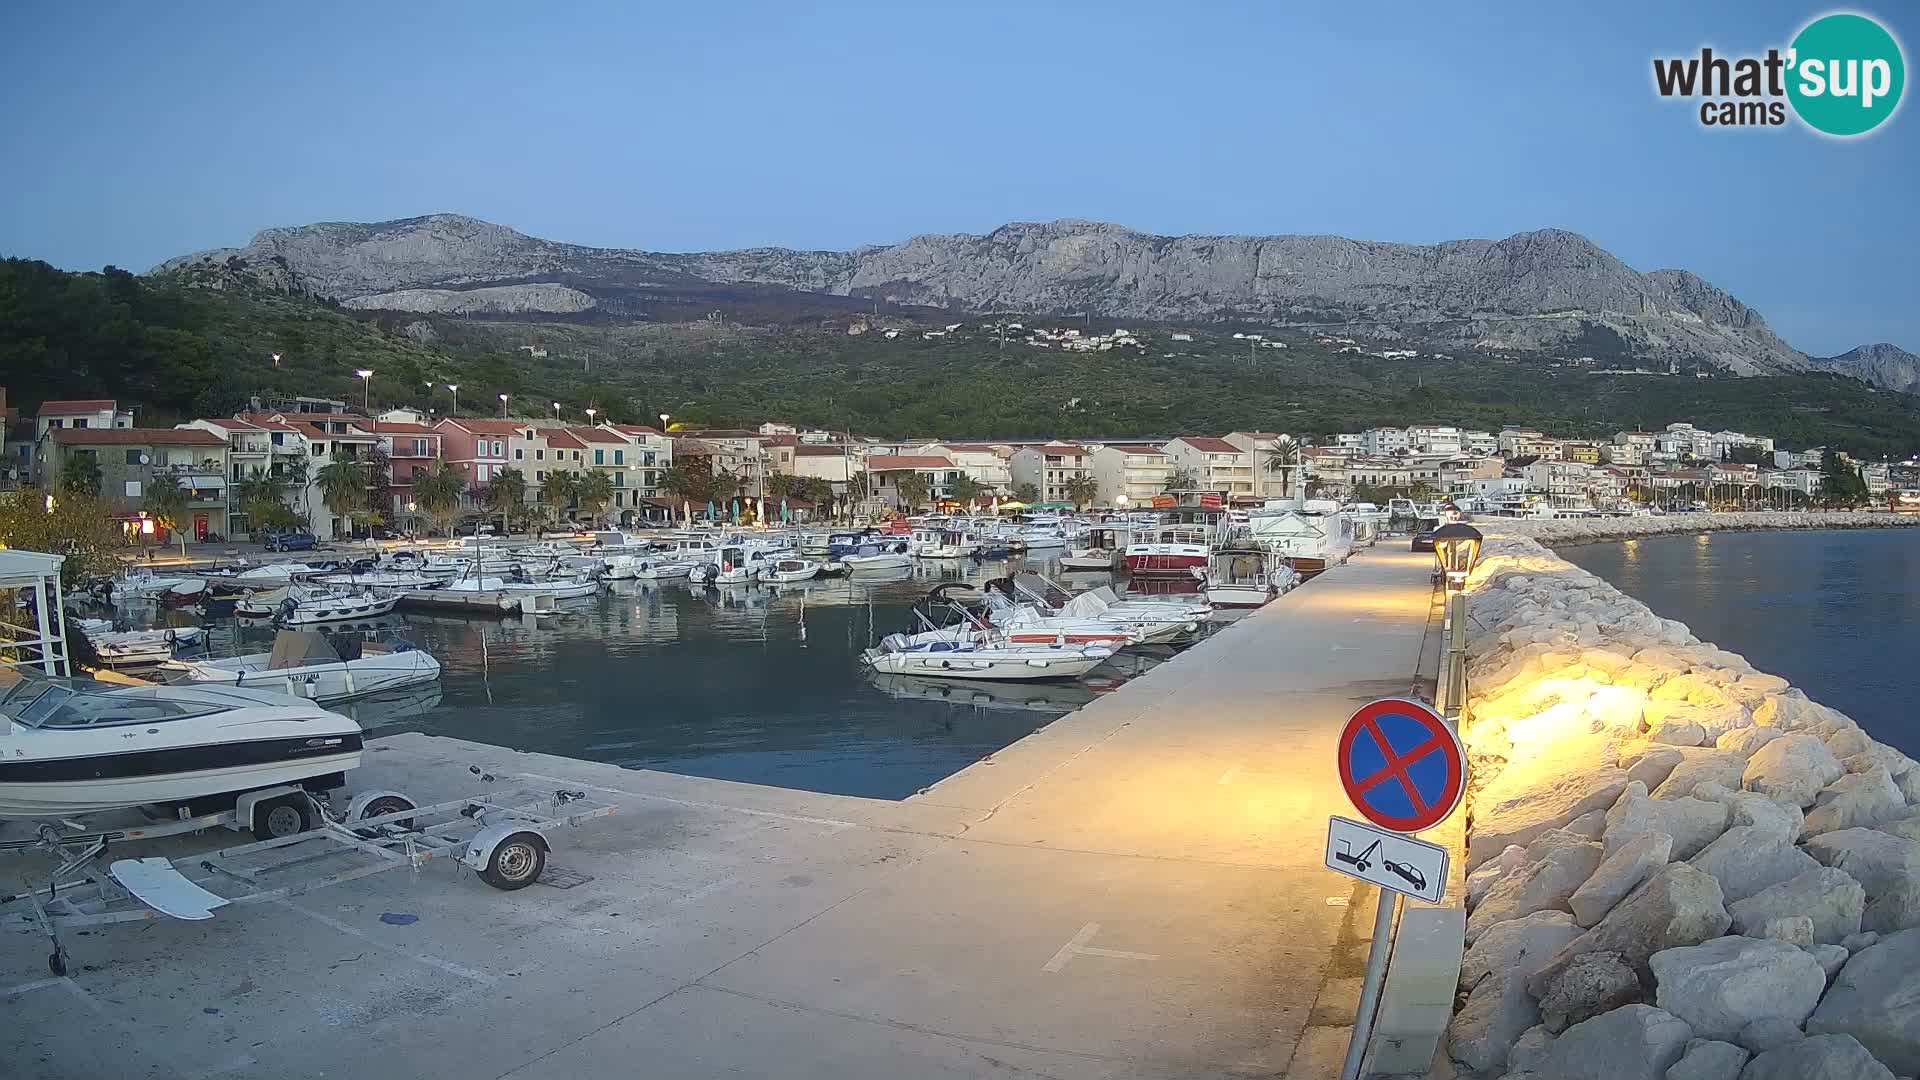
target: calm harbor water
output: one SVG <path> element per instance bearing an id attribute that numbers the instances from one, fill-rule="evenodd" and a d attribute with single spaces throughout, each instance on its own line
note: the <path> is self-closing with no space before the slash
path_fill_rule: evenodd
<path id="1" fill-rule="evenodd" d="M 1167 648 L 1128 650 L 1080 682 L 1020 684 L 971 683 L 867 674 L 856 658 L 877 637 L 908 628 L 910 606 L 940 581 L 980 581 L 1006 573 L 1004 561 L 983 564 L 918 563 L 910 569 L 782 586 L 692 587 L 685 583 L 615 582 L 611 593 L 563 603 L 560 614 L 540 619 L 465 618 L 417 612 L 396 613 L 381 619 L 433 654 L 444 666 L 438 688 L 340 705 L 374 735 L 418 731 L 615 764 L 867 797 L 902 798 L 1012 743 L 1172 654 Z M 215 654 L 265 651 L 273 630 L 168 611 L 162 621 L 208 624 Z M 1076 589 L 1108 582 L 1107 575 L 1074 575 Z"/>
<path id="2" fill-rule="evenodd" d="M 1661 537 L 1563 548 L 1559 553 L 1647 604 L 1660 615 L 1687 623 L 1697 636 L 1747 657 L 1758 668 L 1787 678 L 1816 700 L 1848 713 L 1873 736 L 1911 755 L 1920 755 L 1920 722 L 1905 695 L 1912 692 L 1913 665 L 1920 656 L 1920 538 L 1903 528 L 1801 532 L 1743 532 Z"/>

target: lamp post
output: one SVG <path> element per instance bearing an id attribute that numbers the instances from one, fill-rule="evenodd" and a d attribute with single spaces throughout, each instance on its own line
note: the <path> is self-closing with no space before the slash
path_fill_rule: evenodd
<path id="1" fill-rule="evenodd" d="M 376 373 L 371 369 L 356 369 L 355 374 L 363 380 L 363 409 L 370 417 L 370 379 Z"/>
<path id="2" fill-rule="evenodd" d="M 505 393 L 499 393 L 498 397 L 501 403 L 502 412 L 501 413 L 502 419 L 507 418 L 507 412 L 509 395 Z"/>
<path id="3" fill-rule="evenodd" d="M 1459 522 L 1442 525 L 1434 534 L 1434 549 L 1436 562 L 1444 583 L 1446 606 L 1447 661 L 1443 687 L 1442 715 L 1458 718 L 1466 692 L 1464 671 L 1466 610 L 1464 590 L 1467 579 L 1477 561 L 1484 536 L 1472 526 Z"/>
<path id="4" fill-rule="evenodd" d="M 271 354 L 271 358 L 272 366 L 276 368 L 280 367 L 281 358 L 281 354 L 276 352 Z"/>
<path id="5" fill-rule="evenodd" d="M 452 406 L 450 410 L 450 415 L 454 416 L 458 416 L 458 406 L 457 393 L 459 388 L 458 384 L 454 384 L 448 383 L 447 386 L 452 396 Z"/>
<path id="6" fill-rule="evenodd" d="M 561 404 L 553 401 L 552 406 L 557 421 L 561 419 Z"/>
<path id="7" fill-rule="evenodd" d="M 588 407 L 584 411 L 588 419 L 589 426 L 592 426 L 598 410 L 592 407 Z"/>

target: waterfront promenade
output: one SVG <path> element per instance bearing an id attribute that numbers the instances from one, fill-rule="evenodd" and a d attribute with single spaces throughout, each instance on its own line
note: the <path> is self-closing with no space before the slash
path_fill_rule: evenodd
<path id="1" fill-rule="evenodd" d="M 1371 896 L 1320 867 L 1327 815 L 1348 810 L 1331 765 L 1338 727 L 1359 703 L 1414 689 L 1428 635 L 1430 557 L 1395 546 L 1369 551 L 1109 695 L 903 802 L 858 799 L 638 771 L 412 734 L 377 741 L 355 786 L 396 786 L 431 800 L 473 789 L 468 764 L 591 787 L 623 808 L 614 818 L 557 834 L 553 864 L 591 880 L 502 894 L 444 866 L 374 878 L 202 922 L 120 927 L 69 942 L 79 969 L 70 980 L 45 978 L 43 941 L 26 934 L 0 938 L 0 996 L 10 1017 L 0 1047 L 11 1077 L 426 1076 L 569 1080 L 585 1075 L 848 1077 L 1051 1077 L 1330 1076 L 1356 996 Z M 193 839 L 200 848 L 232 842 L 224 835 Z"/>

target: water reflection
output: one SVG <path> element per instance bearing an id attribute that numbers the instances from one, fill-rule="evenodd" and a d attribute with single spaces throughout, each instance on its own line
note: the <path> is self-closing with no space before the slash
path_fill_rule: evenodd
<path id="1" fill-rule="evenodd" d="M 1083 683 L 1035 685 L 954 685 L 902 676 L 877 681 L 857 663 L 858 653 L 883 635 L 909 628 L 909 607 L 936 583 L 965 580 L 977 583 L 1008 572 L 1005 561 L 983 564 L 922 562 L 906 568 L 784 585 L 695 586 L 683 581 L 615 583 L 607 593 L 562 603 L 552 615 L 500 619 L 416 611 L 381 618 L 370 627 L 401 631 L 441 660 L 444 678 L 431 694 L 354 703 L 346 709 L 376 734 L 420 731 L 624 765 L 874 797 L 900 798 L 985 756 L 1173 655 L 1166 648 L 1122 653 Z M 213 652 L 222 655 L 270 648 L 272 628 L 210 615 Z M 149 610 L 149 622 L 193 624 L 189 614 Z M 1073 587 L 1090 588 L 1108 579 L 1080 573 Z"/>

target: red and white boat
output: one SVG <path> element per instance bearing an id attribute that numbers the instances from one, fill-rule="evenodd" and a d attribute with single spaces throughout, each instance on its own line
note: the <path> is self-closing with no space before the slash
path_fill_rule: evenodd
<path id="1" fill-rule="evenodd" d="M 1158 527 L 1126 546 L 1124 560 L 1129 573 L 1136 576 L 1174 576 L 1192 578 L 1204 575 L 1208 563 L 1214 531 L 1210 526 L 1198 524 L 1172 524 Z"/>

